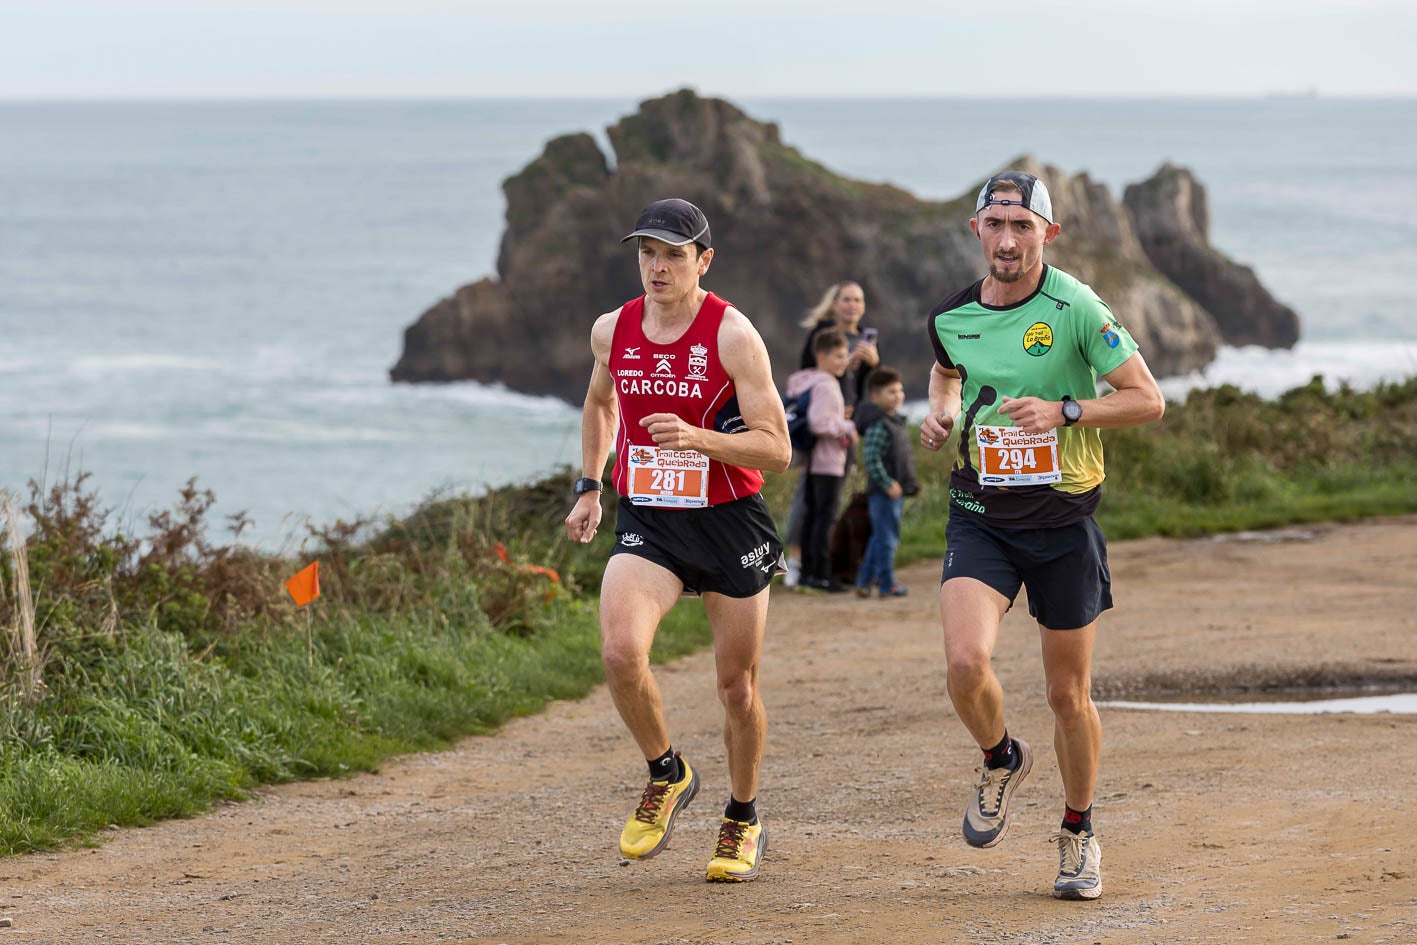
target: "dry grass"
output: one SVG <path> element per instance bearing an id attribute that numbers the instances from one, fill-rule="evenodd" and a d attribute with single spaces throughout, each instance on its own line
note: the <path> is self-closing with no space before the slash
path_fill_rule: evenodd
<path id="1" fill-rule="evenodd" d="M 45 688 L 43 677 L 43 657 L 38 646 L 33 599 L 31 592 L 27 550 L 19 525 L 19 517 L 12 497 L 7 493 L 0 492 L 11 559 L 14 604 L 10 609 L 13 616 L 6 633 L 7 650 L 2 679 L 6 688 L 17 695 L 23 705 L 32 705 L 42 698 Z"/>

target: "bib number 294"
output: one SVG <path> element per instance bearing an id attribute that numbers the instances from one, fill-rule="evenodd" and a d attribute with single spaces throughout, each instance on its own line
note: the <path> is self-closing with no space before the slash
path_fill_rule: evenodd
<path id="1" fill-rule="evenodd" d="M 979 477 L 982 484 L 1001 486 L 1041 485 L 1059 482 L 1062 478 L 1058 457 L 1057 435 L 1055 429 L 1043 434 L 1028 434 L 1016 427 L 976 426 L 976 442 L 979 459 Z"/>

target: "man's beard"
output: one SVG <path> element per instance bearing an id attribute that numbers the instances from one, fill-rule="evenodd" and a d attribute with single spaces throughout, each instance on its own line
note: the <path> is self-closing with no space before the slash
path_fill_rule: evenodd
<path id="1" fill-rule="evenodd" d="M 990 274 L 996 281 L 1004 283 L 1011 283 L 1021 280 L 1025 274 L 1025 270 L 1020 259 L 1017 267 L 1011 270 L 1006 270 L 991 264 L 989 268 Z"/>

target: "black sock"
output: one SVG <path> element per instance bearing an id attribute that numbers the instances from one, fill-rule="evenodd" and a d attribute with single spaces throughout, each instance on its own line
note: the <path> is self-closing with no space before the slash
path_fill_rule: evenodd
<path id="1" fill-rule="evenodd" d="M 1007 768 L 1011 770 L 1017 767 L 1020 760 L 1013 741 L 1006 731 L 1001 741 L 991 748 L 984 750 L 986 765 L 989 769 Z"/>
<path id="2" fill-rule="evenodd" d="M 1092 833 L 1091 815 L 1093 809 L 1091 804 L 1085 811 L 1078 812 L 1065 804 L 1065 812 L 1062 824 L 1062 828 L 1077 834 Z"/>
<path id="3" fill-rule="evenodd" d="M 677 783 L 682 777 L 682 765 L 672 747 L 659 757 L 648 761 L 650 781 L 663 781 L 667 780 L 672 783 Z"/>
<path id="4" fill-rule="evenodd" d="M 755 804 L 755 798 L 746 802 L 741 802 L 731 795 L 730 801 L 726 807 L 724 815 L 728 819 L 751 824 L 757 823 L 757 816 Z"/>

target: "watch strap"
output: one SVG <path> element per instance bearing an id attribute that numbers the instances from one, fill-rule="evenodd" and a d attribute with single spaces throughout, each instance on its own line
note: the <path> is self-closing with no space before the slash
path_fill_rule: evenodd
<path id="1" fill-rule="evenodd" d="M 603 484 L 600 479 L 591 477 L 581 477 L 576 479 L 573 485 L 573 494 L 578 496 L 588 492 L 594 491 L 598 493 L 603 491 Z"/>

